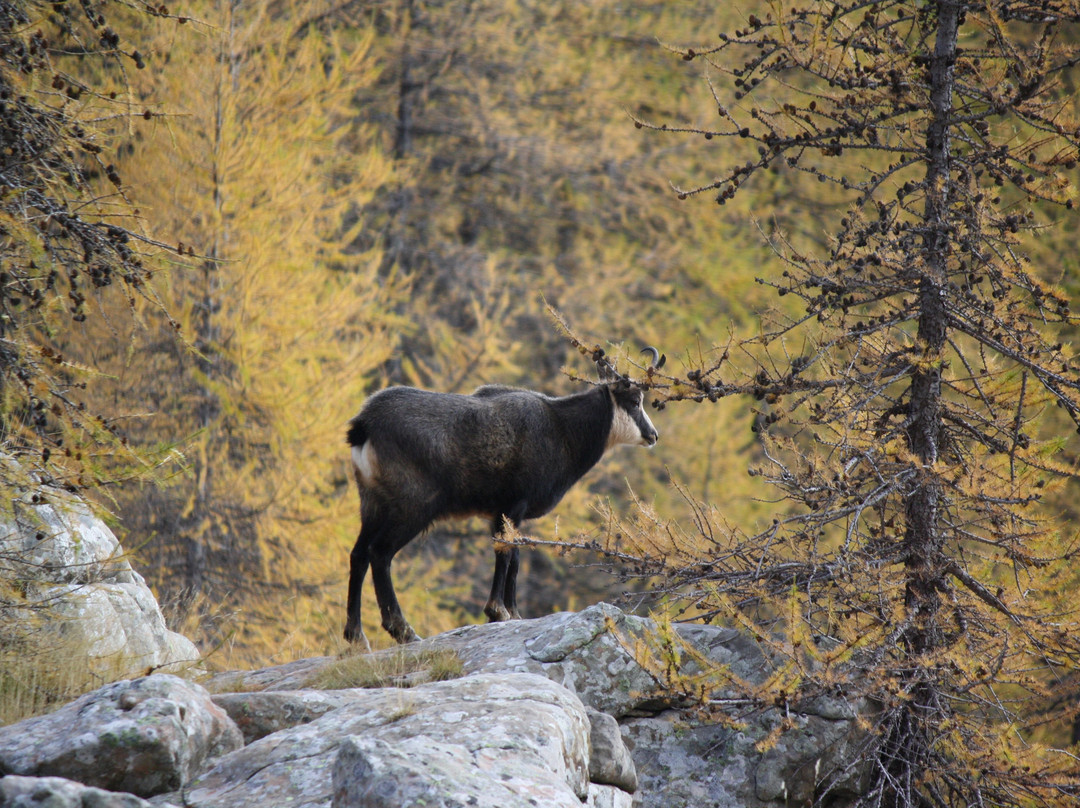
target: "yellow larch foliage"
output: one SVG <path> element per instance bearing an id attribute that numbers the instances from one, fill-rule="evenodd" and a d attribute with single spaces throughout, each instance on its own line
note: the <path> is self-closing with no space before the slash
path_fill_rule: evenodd
<path id="1" fill-rule="evenodd" d="M 391 310 L 408 288 L 393 272 L 380 274 L 378 246 L 360 243 L 355 210 L 393 170 L 376 147 L 357 158 L 339 147 L 344 136 L 364 137 L 351 123 L 347 105 L 356 88 L 378 77 L 367 39 L 353 32 L 337 36 L 315 25 L 330 9 L 326 3 L 299 1 L 294 4 L 193 2 L 186 12 L 197 21 L 183 37 L 173 32 L 152 37 L 146 48 L 147 70 L 131 77 L 135 96 L 162 99 L 165 113 L 133 138 L 122 170 L 140 178 L 136 192 L 143 214 L 177 239 L 187 260 L 159 280 L 162 294 L 180 322 L 182 346 L 149 332 L 150 348 L 114 356 L 116 405 L 133 416 L 131 435 L 141 441 L 174 443 L 187 462 L 160 486 L 124 490 L 117 494 L 126 544 L 136 551 L 141 569 L 208 648 L 223 642 L 232 663 L 326 649 L 339 601 L 343 602 L 349 540 L 358 507 L 348 474 L 343 428 L 393 349 L 397 321 Z"/>

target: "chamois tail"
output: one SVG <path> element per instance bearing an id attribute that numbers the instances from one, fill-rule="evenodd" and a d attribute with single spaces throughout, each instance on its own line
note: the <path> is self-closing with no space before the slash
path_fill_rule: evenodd
<path id="1" fill-rule="evenodd" d="M 368 439 L 367 430 L 361 419 L 355 418 L 350 422 L 347 434 L 347 440 L 350 446 L 357 447 L 363 446 Z"/>

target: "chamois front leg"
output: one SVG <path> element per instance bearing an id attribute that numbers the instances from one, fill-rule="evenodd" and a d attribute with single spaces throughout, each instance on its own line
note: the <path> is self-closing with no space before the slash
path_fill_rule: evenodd
<path id="1" fill-rule="evenodd" d="M 516 579 L 519 567 L 519 547 L 502 543 L 499 538 L 504 532 L 503 517 L 493 520 L 492 532 L 495 537 L 495 549 L 496 561 L 490 597 L 483 611 L 491 623 L 522 618 L 516 606 Z M 508 517 L 516 530 L 520 523 L 520 519 Z"/>
<path id="2" fill-rule="evenodd" d="M 512 619 L 521 619 L 521 615 L 516 605 L 516 579 L 519 567 L 519 548 L 515 546 L 511 551 L 504 588 L 504 604 Z"/>

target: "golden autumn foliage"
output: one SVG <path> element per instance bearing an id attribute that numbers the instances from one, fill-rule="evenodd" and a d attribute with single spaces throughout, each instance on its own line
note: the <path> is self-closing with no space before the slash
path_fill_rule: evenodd
<path id="1" fill-rule="evenodd" d="M 0 304 L 0 431 L 5 456 L 18 456 L 18 464 L 3 464 L 5 486 L 25 472 L 61 486 L 91 486 L 151 470 L 157 458 L 130 450 L 109 411 L 89 407 L 82 391 L 98 371 L 91 357 L 73 356 L 65 351 L 67 339 L 78 339 L 85 329 L 109 321 L 106 305 L 121 313 L 120 322 L 129 322 L 132 309 L 138 305 L 167 320 L 151 285 L 162 246 L 151 239 L 139 218 L 111 159 L 109 131 L 116 126 L 136 126 L 132 106 L 115 92 L 102 92 L 100 84 L 121 85 L 126 72 L 142 64 L 135 45 L 112 28 L 114 19 L 95 6 L 24 2 L 0 6 Z"/>
<path id="2" fill-rule="evenodd" d="M 236 649 L 288 647 L 291 654 L 318 647 L 328 631 L 343 538 L 355 511 L 342 450 L 341 426 L 392 352 L 396 319 L 391 309 L 405 296 L 406 284 L 390 274 L 379 274 L 378 250 L 356 248 L 356 208 L 393 169 L 377 150 L 356 159 L 340 146 L 351 128 L 347 104 L 359 81 L 375 73 L 365 36 L 322 33 L 309 23 L 326 10 L 316 3 L 277 8 L 208 3 L 186 9 L 199 22 L 189 37 L 167 31 L 143 40 L 148 66 L 132 84 L 139 97 L 170 99 L 168 111 L 124 141 L 124 171 L 144 178 L 131 193 L 158 228 L 171 234 L 186 262 L 161 281 L 157 290 L 179 324 L 182 343 L 150 329 L 143 336 L 155 349 L 117 352 L 108 357 L 113 379 L 102 387 L 130 423 L 129 434 L 140 442 L 168 441 L 183 455 L 183 464 L 168 480 L 116 494 L 123 527 L 157 590 L 188 616 L 203 640 Z"/>

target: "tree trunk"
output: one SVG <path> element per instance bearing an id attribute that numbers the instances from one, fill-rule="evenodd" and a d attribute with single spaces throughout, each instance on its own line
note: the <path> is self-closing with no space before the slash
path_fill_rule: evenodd
<path id="1" fill-rule="evenodd" d="M 905 562 L 908 572 L 906 603 L 909 613 L 916 612 L 918 628 L 912 635 L 914 653 L 920 654 L 938 646 L 942 638 L 933 625 L 939 602 L 938 594 L 944 565 L 938 562 L 942 539 L 939 533 L 941 484 L 933 467 L 939 456 L 942 429 L 941 402 L 942 355 L 946 344 L 946 318 L 945 303 L 950 243 L 948 213 L 950 190 L 950 124 L 959 10 L 956 0 L 942 0 L 937 4 L 938 14 L 936 43 L 930 66 L 931 100 L 931 121 L 926 134 L 927 159 L 924 252 L 918 302 L 918 337 L 923 360 L 911 383 L 907 424 L 909 447 L 922 464 L 906 506 Z"/>
<path id="2" fill-rule="evenodd" d="M 931 740 L 924 730 L 926 720 L 940 715 L 944 706 L 932 682 L 938 679 L 919 668 L 918 659 L 942 646 L 946 640 L 940 617 L 941 593 L 946 587 L 945 565 L 941 560 L 943 537 L 940 530 L 942 485 L 934 466 L 942 449 L 942 362 L 946 341 L 946 301 L 950 243 L 948 226 L 951 179 L 950 124 L 960 4 L 953 0 L 941 0 L 937 4 L 936 42 L 929 66 L 931 120 L 926 133 L 926 168 L 923 255 L 915 259 L 922 270 L 918 299 L 918 339 L 922 354 L 920 366 L 912 377 L 907 418 L 907 441 L 920 466 L 905 505 L 906 529 L 904 539 L 906 576 L 905 599 L 906 617 L 912 622 L 904 638 L 907 659 L 916 660 L 906 673 L 907 689 L 911 695 L 883 748 L 895 791 L 886 802 L 897 808 L 911 808 L 921 803 L 917 788 L 929 757 Z"/>

